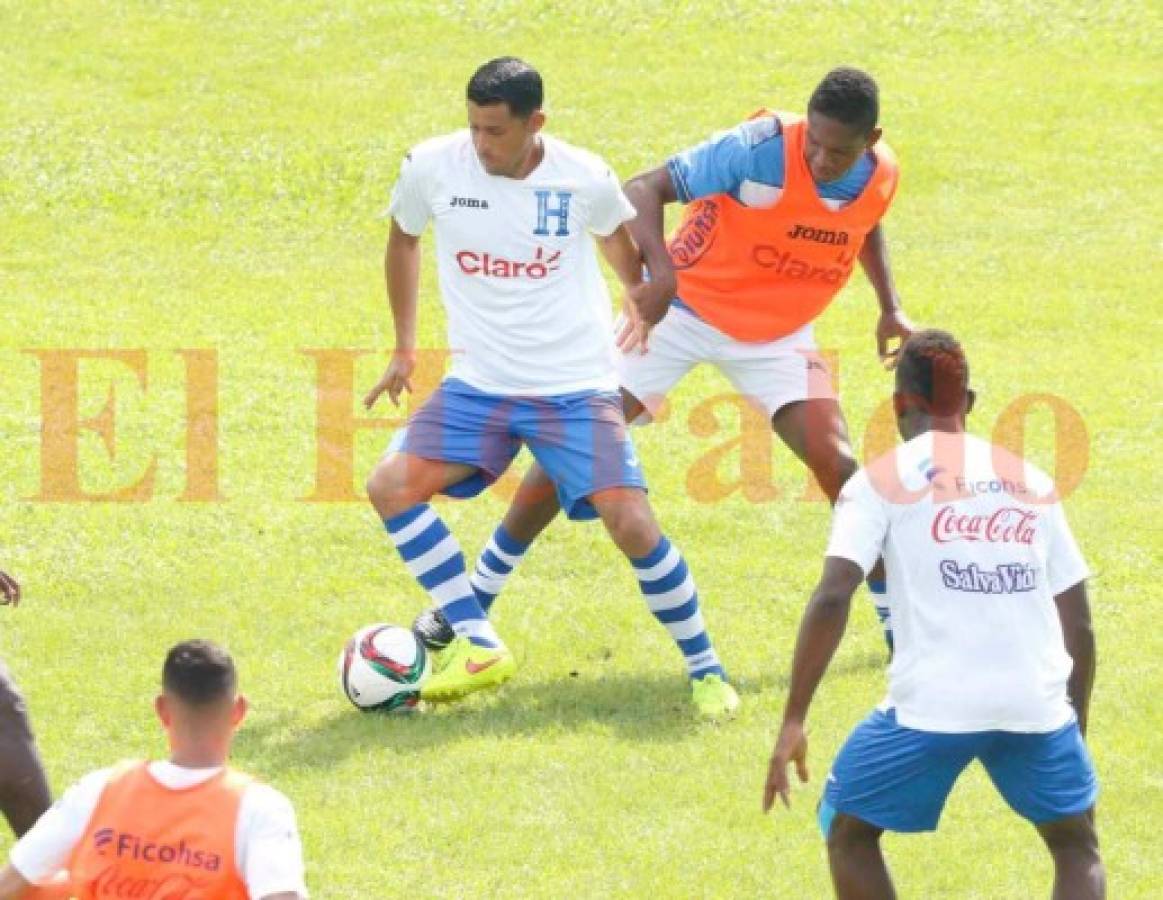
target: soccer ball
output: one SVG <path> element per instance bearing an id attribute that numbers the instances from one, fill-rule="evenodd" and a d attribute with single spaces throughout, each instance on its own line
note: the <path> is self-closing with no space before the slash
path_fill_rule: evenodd
<path id="1" fill-rule="evenodd" d="M 420 689 L 431 673 L 431 659 L 426 649 L 409 629 L 389 624 L 376 624 L 362 628 L 347 643 L 337 662 L 341 688 L 352 704 L 364 711 L 410 711 L 418 705 Z"/>

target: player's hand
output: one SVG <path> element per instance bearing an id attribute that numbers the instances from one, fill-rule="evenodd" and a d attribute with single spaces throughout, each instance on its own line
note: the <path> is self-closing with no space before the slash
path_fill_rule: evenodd
<path id="1" fill-rule="evenodd" d="M 643 318 L 636 304 L 628 296 L 624 298 L 623 311 L 616 325 L 616 335 L 615 340 L 618 351 L 628 354 L 636 351 L 644 355 L 648 350 L 648 343 L 651 326 Z"/>
<path id="2" fill-rule="evenodd" d="M 399 397 L 403 391 L 414 392 L 411 380 L 416 364 L 416 352 L 395 350 L 383 376 L 365 397 L 363 402 L 366 409 L 370 410 L 385 391 L 394 405 L 399 406 Z"/>
<path id="3" fill-rule="evenodd" d="M 19 584 L 13 577 L 0 570 L 0 605 L 10 605 L 17 606 L 21 598 L 21 589 Z"/>
<path id="4" fill-rule="evenodd" d="M 917 329 L 908 317 L 898 307 L 882 313 L 879 318 L 876 331 L 877 347 L 878 355 L 886 371 L 894 369 L 898 360 L 901 346 Z M 890 342 L 895 338 L 899 338 L 899 342 L 895 346 L 890 348 Z"/>
<path id="5" fill-rule="evenodd" d="M 636 307 L 641 318 L 652 327 L 658 324 L 666 315 L 674 298 L 676 287 L 672 279 L 660 277 L 653 280 L 642 282 L 626 291 L 627 297 Z"/>
<path id="6" fill-rule="evenodd" d="M 790 806 L 790 787 L 787 774 L 788 762 L 795 762 L 798 779 L 805 784 L 810 777 L 806 761 L 808 747 L 806 733 L 801 723 L 785 720 L 783 724 L 770 761 L 763 799 L 763 809 L 765 813 L 771 810 L 777 793 L 785 806 Z"/>

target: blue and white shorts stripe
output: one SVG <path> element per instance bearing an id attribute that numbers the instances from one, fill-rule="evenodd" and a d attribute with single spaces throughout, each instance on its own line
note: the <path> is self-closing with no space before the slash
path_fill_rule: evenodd
<path id="1" fill-rule="evenodd" d="M 622 414 L 620 397 L 614 392 L 586 391 L 546 397 L 513 397 L 484 393 L 456 379 L 446 379 L 405 427 L 394 436 L 387 452 L 401 451 L 427 459 L 466 464 L 475 467 L 478 473 L 446 490 L 449 496 L 468 497 L 478 494 L 504 473 L 524 443 L 554 483 L 563 509 L 571 519 L 596 518 L 596 513 L 587 498 L 598 491 L 615 487 L 645 488 L 644 477 Z"/>

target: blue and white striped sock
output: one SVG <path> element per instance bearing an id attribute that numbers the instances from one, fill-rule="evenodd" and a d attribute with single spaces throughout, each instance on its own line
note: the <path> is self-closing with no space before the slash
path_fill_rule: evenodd
<path id="1" fill-rule="evenodd" d="M 515 567 L 521 560 L 530 545 L 518 541 L 509 534 L 503 525 L 499 525 L 477 561 L 470 582 L 481 606 L 487 613 Z"/>
<path id="2" fill-rule="evenodd" d="M 421 504 L 384 521 L 387 531 L 409 570 L 439 607 L 458 637 L 464 637 L 479 645 L 496 647 L 502 644 L 475 595 L 466 573 L 464 557 L 459 544 L 429 504 Z"/>
<path id="3" fill-rule="evenodd" d="M 699 679 L 714 674 L 724 678 L 725 674 L 705 628 L 694 581 L 680 552 L 663 536 L 655 549 L 645 557 L 631 560 L 646 602 L 657 620 L 664 625 L 683 653 L 691 679 Z"/>

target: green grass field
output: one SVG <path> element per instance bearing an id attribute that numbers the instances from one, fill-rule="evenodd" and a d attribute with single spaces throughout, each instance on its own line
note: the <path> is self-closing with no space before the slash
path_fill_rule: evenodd
<path id="1" fill-rule="evenodd" d="M 379 377 L 392 336 L 382 285 L 383 210 L 402 154 L 415 141 L 462 126 L 464 81 L 480 61 L 509 52 L 529 58 L 547 78 L 551 131 L 604 155 L 626 178 L 766 104 L 796 110 L 831 65 L 861 64 L 880 79 L 884 131 L 903 161 L 903 185 L 887 226 L 900 291 L 913 318 L 953 329 L 968 345 L 981 398 L 973 427 L 988 435 L 1005 407 L 1027 394 L 1056 394 L 1085 421 L 1089 469 L 1066 507 L 1091 566 L 1100 657 L 1090 736 L 1103 784 L 1099 821 L 1113 898 L 1159 897 L 1163 797 L 1158 503 L 1160 208 L 1159 6 L 1129 2 L 708 3 L 509 2 L 0 2 L 0 295 L 5 313 L 0 338 L 0 565 L 25 583 L 26 603 L 0 613 L 0 652 L 26 693 L 55 791 L 116 758 L 165 753 L 150 707 L 165 647 L 191 635 L 225 641 L 237 658 L 254 713 L 236 743 L 236 763 L 285 790 L 298 808 L 313 896 L 826 897 L 830 889 L 813 811 L 822 779 L 843 737 L 883 693 L 884 651 L 869 603 L 859 597 L 850 630 L 812 711 L 813 781 L 771 819 L 759 814 L 763 775 L 783 700 L 795 625 L 820 566 L 828 508 L 800 500 L 806 476 L 782 447 L 772 451 L 776 497 L 697 502 L 687 485 L 690 469 L 739 427 L 724 411 L 718 435 L 694 434 L 691 413 L 728 384 L 711 370 L 696 371 L 676 393 L 670 422 L 637 432 L 658 513 L 697 575 L 713 635 L 745 699 L 742 717 L 718 728 L 693 721 L 676 651 L 644 610 L 631 574 L 598 526 L 553 525 L 501 599 L 495 618 L 524 667 L 500 694 L 411 719 L 359 716 L 336 690 L 334 660 L 347 635 L 372 620 L 408 622 L 423 602 L 366 503 L 308 503 L 316 473 L 316 369 L 307 349 L 358 348 L 357 395 Z M 979 768 L 955 789 L 938 834 L 885 841 L 904 897 L 1028 897 L 1048 894 L 1050 865 L 1033 830 L 1008 812 Z M 156 482 L 146 503 L 43 502 L 41 494 L 42 365 L 31 349 L 146 350 L 148 390 L 122 362 L 81 363 L 79 416 L 97 416 L 115 386 L 115 456 L 92 430 L 78 440 L 82 488 L 97 493 L 133 483 L 156 457 Z M 839 354 L 843 402 L 857 439 L 891 387 L 874 354 L 875 300 L 859 275 L 820 322 L 819 341 Z M 179 349 L 217 350 L 221 502 L 185 502 L 185 370 Z M 441 508 L 469 555 L 478 552 L 505 506 L 496 497 Z M 1053 420 L 1043 407 L 1029 416 L 1026 448 L 1039 463 L 1054 465 Z M 424 273 L 423 344 L 440 348 L 443 325 L 429 253 Z M 356 488 L 386 442 L 386 431 L 362 430 L 355 444 Z M 719 472 L 737 478 L 738 452 Z"/>

